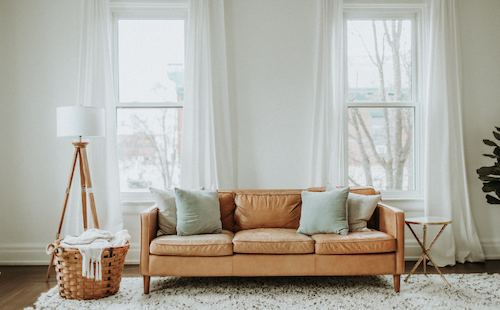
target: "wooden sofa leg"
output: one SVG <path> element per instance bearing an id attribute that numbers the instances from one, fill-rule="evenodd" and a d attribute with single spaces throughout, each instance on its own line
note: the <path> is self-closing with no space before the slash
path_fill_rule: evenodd
<path id="1" fill-rule="evenodd" d="M 150 278 L 150 276 L 143 276 L 144 286 L 144 294 L 149 294 Z"/>
<path id="2" fill-rule="evenodd" d="M 400 291 L 400 279 L 401 275 L 393 275 L 394 279 L 394 289 L 396 293 L 399 293 Z"/>

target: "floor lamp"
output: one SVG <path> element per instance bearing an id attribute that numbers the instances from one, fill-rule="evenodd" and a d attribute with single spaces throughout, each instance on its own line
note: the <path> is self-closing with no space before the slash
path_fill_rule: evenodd
<path id="1" fill-rule="evenodd" d="M 99 228 L 88 162 L 86 148 L 89 142 L 82 142 L 82 138 L 101 138 L 105 136 L 105 113 L 103 108 L 84 106 L 67 106 L 57 108 L 56 112 L 57 116 L 57 137 L 79 139 L 79 142 L 72 142 L 75 148 L 72 161 L 70 174 L 65 194 L 64 202 L 59 224 L 58 230 L 56 234 L 56 239 L 59 239 L 69 197 L 71 187 L 77 162 L 79 162 L 82 201 L 83 223 L 84 230 L 87 230 L 87 195 L 89 201 L 94 227 Z M 54 254 L 52 254 L 47 273 L 47 279 L 49 279 L 54 259 Z"/>

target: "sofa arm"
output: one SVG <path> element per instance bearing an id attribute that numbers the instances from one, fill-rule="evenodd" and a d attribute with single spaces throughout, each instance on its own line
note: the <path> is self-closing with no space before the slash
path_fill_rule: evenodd
<path id="1" fill-rule="evenodd" d="M 382 203 L 379 203 L 376 208 L 376 213 L 378 216 L 378 225 L 377 229 L 388 234 L 392 236 L 396 239 L 396 274 L 403 274 L 405 266 L 404 254 L 405 232 L 405 220 L 404 211 L 397 208 L 386 205 Z"/>
<path id="2" fill-rule="evenodd" d="M 150 243 L 156 236 L 158 228 L 158 207 L 155 205 L 140 213 L 141 225 L 141 235 L 140 258 L 140 271 L 141 275 L 149 275 L 149 255 Z"/>

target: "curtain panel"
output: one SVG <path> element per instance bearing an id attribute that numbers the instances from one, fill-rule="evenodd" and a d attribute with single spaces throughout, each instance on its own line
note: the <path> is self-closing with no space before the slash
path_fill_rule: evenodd
<path id="1" fill-rule="evenodd" d="M 469 200 L 465 166 L 462 119 L 462 94 L 461 66 L 458 17 L 456 0 L 430 0 L 430 25 L 428 57 L 428 87 L 426 116 L 425 191 L 425 214 L 429 216 L 441 216 L 451 218 L 452 222 L 451 227 L 445 229 L 431 250 L 430 255 L 438 266 L 455 265 L 456 262 L 477 262 L 484 261 L 484 255 L 481 247 L 472 216 Z"/>
<path id="2" fill-rule="evenodd" d="M 78 76 L 78 82 L 77 105 L 101 107 L 105 109 L 105 119 L 106 123 L 105 138 L 91 140 L 87 148 L 88 152 L 90 172 L 100 228 L 115 233 L 123 228 L 123 217 L 121 207 L 117 150 L 115 100 L 113 86 L 112 56 L 111 49 L 112 36 L 111 17 L 109 6 L 109 0 L 82 0 Z M 71 191 L 68 211 L 65 220 L 65 234 L 77 235 L 83 233 L 83 224 L 81 204 L 81 190 L 75 183 Z M 74 181 L 79 179 L 78 168 L 75 172 Z"/>
<path id="3" fill-rule="evenodd" d="M 318 36 L 316 41 L 317 47 L 314 84 L 315 90 L 312 147 L 310 170 L 310 186 L 322 186 L 333 187 L 345 184 L 344 150 L 345 144 L 344 132 L 345 128 L 345 112 L 343 100 L 344 83 L 343 72 L 343 0 L 317 0 L 318 15 L 317 24 L 317 30 Z"/>
<path id="4" fill-rule="evenodd" d="M 185 92 L 183 114 L 181 169 L 181 188 L 194 188 L 203 187 L 211 189 L 226 188 L 224 189 L 236 188 L 233 164 L 227 72 L 224 6 L 224 0 L 190 0 L 189 5 L 188 32 L 186 49 Z"/>

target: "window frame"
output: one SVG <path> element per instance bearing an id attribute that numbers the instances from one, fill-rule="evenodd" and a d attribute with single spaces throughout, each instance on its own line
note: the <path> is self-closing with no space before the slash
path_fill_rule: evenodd
<path id="1" fill-rule="evenodd" d="M 187 39 L 188 5 L 186 1 L 176 1 L 178 2 L 157 3 L 159 2 L 149 3 L 133 3 L 119 2 L 111 3 L 110 7 L 112 16 L 112 53 L 114 88 L 114 94 L 116 99 L 115 112 L 120 108 L 184 108 L 184 102 L 119 102 L 119 73 L 118 40 L 118 20 L 184 20 L 185 38 L 184 43 L 186 48 Z M 126 203 L 135 202 L 151 202 L 153 200 L 149 191 L 145 192 L 125 192 L 120 190 L 121 200 Z"/>
<path id="2" fill-rule="evenodd" d="M 410 107 L 414 109 L 414 130 L 413 134 L 414 142 L 414 153 L 415 189 L 411 190 L 381 190 L 384 199 L 393 200 L 419 200 L 423 199 L 424 160 L 423 145 L 424 132 L 422 124 L 424 113 L 424 85 L 423 80 L 424 74 L 423 69 L 425 60 L 423 56 L 424 32 L 425 5 L 421 4 L 392 5 L 382 4 L 348 4 L 343 6 L 343 70 L 344 86 L 343 98 L 344 130 L 344 169 L 345 183 L 348 184 L 349 164 L 348 112 L 349 108 L 399 108 Z M 348 96 L 349 92 L 348 73 L 347 25 L 347 20 L 370 20 L 373 19 L 412 19 L 412 96 L 411 101 L 403 102 L 378 102 L 374 101 L 366 102 L 348 102 Z"/>

